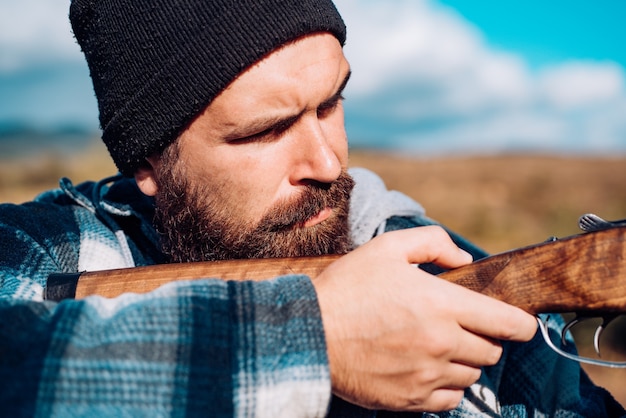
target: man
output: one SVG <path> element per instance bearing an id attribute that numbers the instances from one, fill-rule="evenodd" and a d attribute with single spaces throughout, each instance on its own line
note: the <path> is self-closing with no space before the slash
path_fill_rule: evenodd
<path id="1" fill-rule="evenodd" d="M 589 382 L 575 363 L 566 363 L 533 338 L 536 319 L 516 308 L 437 279 L 422 269 L 453 268 L 469 263 L 472 257 L 453 242 L 477 256 L 485 255 L 458 236 L 451 237 L 423 215 L 420 206 L 395 192 L 388 192 L 372 173 L 347 169 L 347 140 L 343 125 L 342 94 L 351 70 L 342 52 L 346 28 L 330 0 L 237 2 L 189 0 L 182 2 L 120 0 L 114 3 L 74 0 L 69 11 L 75 34 L 87 58 L 99 104 L 103 138 L 123 176 L 75 187 L 68 181 L 29 205 L 5 205 L 0 212 L 1 283 L 0 370 L 3 405 L 13 415 L 167 416 L 172 415 L 249 416 L 400 416 L 388 411 L 430 411 L 427 416 L 521 416 L 525 415 L 604 416 L 621 410 L 608 394 Z M 172 283 L 146 295 L 125 295 L 109 300 L 96 297 L 54 304 L 40 299 L 49 272 L 91 270 L 180 261 L 347 253 L 313 281 L 303 275 L 290 275 L 259 283 L 227 282 L 216 279 Z M 525 344 L 498 341 L 532 341 Z"/>

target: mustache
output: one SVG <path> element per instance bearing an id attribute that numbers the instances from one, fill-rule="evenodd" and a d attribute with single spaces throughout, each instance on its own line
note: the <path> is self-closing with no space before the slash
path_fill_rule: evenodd
<path id="1" fill-rule="evenodd" d="M 354 186 L 354 180 L 343 170 L 339 177 L 333 183 L 312 183 L 307 185 L 300 195 L 292 199 L 280 201 L 265 214 L 255 229 L 260 232 L 279 232 L 291 229 L 306 222 L 308 219 L 316 215 L 325 208 L 337 208 L 343 202 L 349 199 L 350 193 Z"/>

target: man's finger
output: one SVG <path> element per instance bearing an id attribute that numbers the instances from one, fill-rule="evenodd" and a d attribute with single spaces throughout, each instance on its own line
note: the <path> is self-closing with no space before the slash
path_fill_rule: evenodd
<path id="1" fill-rule="evenodd" d="M 456 362 L 471 367 L 482 367 L 495 365 L 499 360 L 502 354 L 502 347 L 498 340 L 492 339 L 469 331 L 465 331 L 459 334 L 459 338 L 457 342 L 457 349 L 451 355 L 450 361 Z"/>
<path id="2" fill-rule="evenodd" d="M 438 226 L 426 226 L 409 229 L 389 232 L 380 236 L 377 239 L 389 256 L 403 259 L 410 263 L 434 263 L 447 268 L 455 268 L 472 262 L 472 256 L 468 253 L 457 246 L 444 229 Z"/>
<path id="3" fill-rule="evenodd" d="M 471 292 L 473 297 L 466 297 L 464 305 L 459 308 L 472 314 L 470 315 L 459 315 L 459 323 L 462 327 L 471 332 L 500 340 L 527 341 L 531 339 L 535 335 L 537 328 L 536 318 L 521 309 L 484 295 L 463 288 L 463 291 Z"/>

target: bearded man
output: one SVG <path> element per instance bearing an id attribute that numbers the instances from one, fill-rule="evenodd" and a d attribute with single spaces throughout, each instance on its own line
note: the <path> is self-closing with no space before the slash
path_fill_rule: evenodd
<path id="1" fill-rule="evenodd" d="M 592 385 L 575 363 L 567 363 L 534 338 L 536 319 L 516 308 L 438 279 L 424 270 L 459 267 L 485 254 L 460 237 L 432 224 L 418 204 L 396 192 L 389 192 L 372 172 L 348 169 L 348 145 L 343 120 L 342 94 L 352 70 L 343 54 L 346 27 L 330 0 L 205 1 L 123 0 L 112 2 L 74 0 L 69 11 L 74 33 L 88 61 L 99 106 L 103 138 L 121 174 L 103 181 L 74 186 L 65 178 L 60 187 L 25 205 L 3 205 L 0 211 L 1 368 L 3 409 L 11 416 L 313 416 L 490 416 L 607 416 L 621 409 L 605 391 Z M 316 255 L 332 253 L 346 254 L 315 278 L 294 274 L 256 283 L 223 281 L 217 278 L 171 283 L 145 295 L 127 294 L 110 300 L 97 297 L 53 303 L 41 300 L 48 274 L 199 260 Z"/>

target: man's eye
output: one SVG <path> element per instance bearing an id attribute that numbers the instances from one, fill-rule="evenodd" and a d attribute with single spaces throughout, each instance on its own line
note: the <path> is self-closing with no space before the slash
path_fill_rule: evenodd
<path id="1" fill-rule="evenodd" d="M 249 135 L 239 138 L 232 139 L 227 142 L 234 144 L 242 144 L 261 141 L 265 140 L 271 136 L 275 129 L 267 129 L 257 133 Z"/>
<path id="2" fill-rule="evenodd" d="M 335 99 L 329 102 L 322 104 L 317 110 L 317 114 L 319 118 L 323 118 L 333 113 L 333 112 L 344 99 L 344 96 L 340 96 Z"/>
<path id="3" fill-rule="evenodd" d="M 270 142 L 279 139 L 283 133 L 287 131 L 300 117 L 300 115 L 297 115 L 269 124 L 267 128 L 258 132 L 236 139 L 228 141 L 234 144 L 241 144 L 255 142 Z"/>

